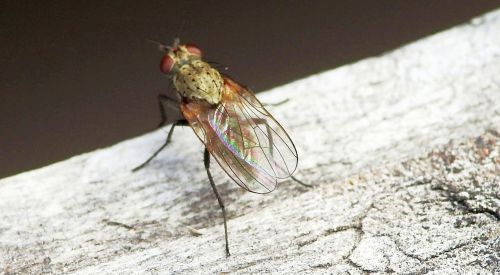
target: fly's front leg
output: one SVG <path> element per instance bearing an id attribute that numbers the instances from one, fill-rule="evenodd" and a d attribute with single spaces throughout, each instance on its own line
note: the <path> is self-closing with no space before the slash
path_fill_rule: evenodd
<path id="1" fill-rule="evenodd" d="M 167 104 L 167 108 L 168 107 L 174 110 L 178 110 L 179 102 L 176 101 L 163 94 L 159 94 L 158 97 L 158 103 L 161 116 L 161 120 L 157 128 L 159 128 L 165 125 L 167 121 L 167 117 L 164 104 Z"/>
<path id="2" fill-rule="evenodd" d="M 225 244 L 226 256 L 230 256 L 229 250 L 227 225 L 225 207 L 223 202 L 218 192 L 216 187 L 209 169 L 210 167 L 210 155 L 208 149 L 205 148 L 204 155 L 204 163 L 207 174 L 214 193 L 218 201 L 220 207 L 222 211 L 224 223 L 225 240 Z"/>
<path id="3" fill-rule="evenodd" d="M 158 150 L 154 152 L 152 156 L 151 156 L 143 163 L 131 170 L 134 172 L 135 172 L 140 169 L 147 165 L 150 161 L 154 158 L 170 143 L 173 133 L 175 127 L 178 126 L 187 126 L 189 125 L 187 121 L 185 120 L 177 120 L 177 121 L 173 123 L 170 129 L 165 142 Z"/>

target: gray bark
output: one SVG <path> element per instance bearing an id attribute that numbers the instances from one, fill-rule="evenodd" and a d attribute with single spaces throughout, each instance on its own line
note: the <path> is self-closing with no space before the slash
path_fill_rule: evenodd
<path id="1" fill-rule="evenodd" d="M 232 182 L 214 162 L 212 172 L 227 209 L 231 257 L 225 258 L 221 212 L 206 177 L 202 161 L 203 147 L 189 128 L 176 129 L 172 143 L 147 167 L 135 173 L 129 171 L 148 157 L 165 139 L 167 130 L 161 130 L 39 169 L 0 180 L 0 273 L 76 273 L 80 274 L 131 273 L 313 273 L 356 274 L 369 273 L 488 274 L 500 272 L 500 134 L 500 9 L 456 28 L 431 36 L 378 57 L 365 60 L 300 80 L 259 95 L 263 102 L 275 102 L 288 98 L 288 102 L 269 109 L 290 133 L 298 148 L 300 159 L 296 176 L 314 185 L 311 190 L 289 181 L 283 182 L 276 191 L 266 195 L 257 195 L 245 191 Z"/>

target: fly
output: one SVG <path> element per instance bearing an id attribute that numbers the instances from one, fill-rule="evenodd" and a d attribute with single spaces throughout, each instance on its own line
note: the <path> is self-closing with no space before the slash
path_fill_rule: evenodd
<path id="1" fill-rule="evenodd" d="M 183 119 L 175 121 L 170 128 L 166 141 L 153 155 L 140 165 L 132 170 L 135 172 L 145 166 L 162 150 L 169 144 L 172 138 L 173 131 L 176 126 L 190 126 L 204 145 L 204 164 L 211 186 L 221 208 L 224 222 L 226 256 L 230 255 L 229 248 L 225 207 L 210 172 L 210 158 L 213 157 L 229 177 L 241 187 L 250 192 L 262 194 L 271 192 L 276 188 L 278 181 L 290 177 L 302 185 L 310 187 L 310 185 L 303 183 L 292 176 L 297 167 L 298 161 L 297 151 L 290 137 L 283 128 L 265 108 L 263 104 L 249 90 L 227 76 L 222 74 L 216 69 L 202 59 L 202 51 L 197 47 L 190 44 L 181 45 L 177 38 L 172 46 L 160 46 L 161 50 L 165 52 L 160 64 L 160 70 L 170 78 L 177 92 L 179 101 L 174 100 L 162 94 L 158 98 L 162 119 L 159 128 L 166 123 L 165 104 L 172 107 L 180 108 Z"/>

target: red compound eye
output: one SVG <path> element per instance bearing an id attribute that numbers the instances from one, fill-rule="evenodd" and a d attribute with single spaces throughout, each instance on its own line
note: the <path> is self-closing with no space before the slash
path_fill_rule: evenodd
<path id="1" fill-rule="evenodd" d="M 164 74 L 168 74 L 172 70 L 174 63 L 173 59 L 167 54 L 165 55 L 164 55 L 161 61 L 160 65 L 160 69 Z"/>
<path id="2" fill-rule="evenodd" d="M 201 51 L 197 46 L 190 44 L 186 44 L 185 46 L 188 52 L 196 56 L 200 57 L 202 56 L 202 52 Z"/>

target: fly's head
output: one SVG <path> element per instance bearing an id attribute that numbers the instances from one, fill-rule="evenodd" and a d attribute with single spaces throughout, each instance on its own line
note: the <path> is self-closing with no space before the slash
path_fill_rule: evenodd
<path id="1" fill-rule="evenodd" d="M 200 100 L 205 101 L 212 105 L 216 105 L 220 102 L 224 85 L 222 77 L 218 71 L 202 60 L 202 54 L 200 49 L 193 45 L 187 44 L 183 45 L 179 45 L 175 42 L 173 47 L 166 47 L 168 50 L 161 60 L 160 69 L 163 73 L 170 75 L 176 89 L 181 96 L 189 100 Z"/>

